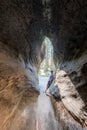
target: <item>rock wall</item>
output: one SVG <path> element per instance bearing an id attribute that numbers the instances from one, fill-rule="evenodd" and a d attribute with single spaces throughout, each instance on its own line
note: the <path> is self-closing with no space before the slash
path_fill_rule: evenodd
<path id="1" fill-rule="evenodd" d="M 35 104 L 37 100 L 39 92 L 37 91 L 38 89 L 38 82 L 39 84 L 37 73 L 41 60 L 44 56 L 44 48 L 42 44 L 42 37 L 40 33 L 42 33 L 41 31 L 42 25 L 41 25 L 39 20 L 42 16 L 37 17 L 37 13 L 35 7 L 36 7 L 35 3 L 32 2 L 32 0 L 23 0 L 25 1 L 19 0 L 10 0 L 4 1 L 6 0 L 0 0 L 0 130 L 10 130 L 29 129 L 31 125 L 32 126 L 31 128 L 32 130 L 36 127 L 34 119 L 35 113 Z M 41 10 L 38 9 L 40 13 L 42 9 L 41 7 Z M 30 118 L 30 113 L 32 113 L 31 117 Z M 25 125 L 28 124 L 28 126 Z"/>
<path id="2" fill-rule="evenodd" d="M 86 24 L 87 17 L 86 19 L 87 13 L 87 2 L 83 0 L 74 0 L 76 1 L 70 0 L 71 1 L 65 0 L 67 1 L 61 0 L 55 0 L 55 2 L 52 2 L 52 20 L 53 30 L 55 35 L 54 36 L 55 40 L 53 42 L 54 48 L 54 52 L 57 58 L 58 58 L 57 65 L 58 68 L 56 78 L 56 82 L 59 88 L 62 101 L 67 110 L 82 124 L 87 126 L 87 98 L 86 94 L 87 90 L 86 88 L 87 84 L 87 76 L 86 72 L 87 68 L 86 66 L 87 62 L 87 33 Z"/>
<path id="3" fill-rule="evenodd" d="M 6 0 L 0 0 L 0 107 L 0 121 L 1 127 L 0 125 L 0 130 L 8 130 L 19 129 L 25 129 L 24 125 L 26 126 L 26 122 L 25 122 L 23 126 L 16 126 L 14 129 L 14 125 L 10 125 L 15 122 L 18 117 L 20 114 L 20 110 L 22 113 L 26 106 L 28 108 L 32 105 L 31 101 L 35 103 L 36 99 L 37 101 L 38 93 L 36 90 L 38 86 L 38 81 L 37 74 L 40 63 L 44 56 L 44 48 L 42 44 L 45 35 L 50 37 L 52 41 L 54 48 L 54 54 L 57 60 L 57 64 L 56 83 L 58 86 L 60 91 L 61 99 L 65 107 L 77 121 L 81 123 L 85 128 L 87 125 L 87 107 L 86 109 L 87 103 L 87 86 L 86 88 L 87 82 L 87 76 L 86 72 L 87 68 L 87 13 L 87 1 L 85 0 L 45 0 L 47 1 L 41 0 L 10 0 L 4 1 Z M 17 115 L 15 114 L 17 111 Z M 29 119 L 28 122 L 29 124 Z"/>
<path id="4" fill-rule="evenodd" d="M 44 25 L 42 21 L 43 21 L 42 13 L 43 9 L 43 8 L 40 1 L 37 2 L 32 0 L 26 0 L 22 1 L 20 0 L 16 0 L 10 1 L 12 0 L 7 0 L 7 3 L 5 0 L 1 0 L 0 3 L 0 41 L 2 42 L 2 46 L 0 43 L 0 48 L 4 46 L 5 46 L 4 50 L 8 51 L 10 54 L 11 55 L 15 55 L 15 57 L 19 57 L 19 55 L 21 55 L 25 63 L 32 62 L 35 64 L 38 63 L 39 52 L 41 52 L 37 50 L 40 50 L 43 39 L 43 33 L 42 28 Z M 7 50 L 5 49 L 8 48 Z M 38 17 L 37 15 L 38 13 Z"/>
<path id="5" fill-rule="evenodd" d="M 65 130 L 69 129 L 70 130 L 86 130 L 86 128 L 85 128 L 80 124 L 76 118 L 72 118 L 74 117 L 70 114 L 70 112 L 66 110 L 68 109 L 66 109 L 64 104 L 62 104 L 64 103 L 60 101 L 62 100 L 56 100 L 52 97 L 51 96 L 52 103 L 55 111 L 55 115 L 58 122 L 59 130 Z"/>

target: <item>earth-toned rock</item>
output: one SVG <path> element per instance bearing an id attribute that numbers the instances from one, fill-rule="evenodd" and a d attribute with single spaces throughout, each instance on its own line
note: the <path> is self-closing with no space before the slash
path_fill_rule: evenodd
<path id="1" fill-rule="evenodd" d="M 44 36 L 48 36 L 52 41 L 54 49 L 54 55 L 56 58 L 56 66 L 57 70 L 56 75 L 56 79 L 55 81 L 59 88 L 62 103 L 67 110 L 72 116 L 73 118 L 72 123 L 74 119 L 85 127 L 87 127 L 87 72 L 86 74 L 87 68 L 87 1 L 85 0 L 26 0 L 0 0 L 0 125 L 0 130 L 26 130 L 30 128 L 25 126 L 28 124 L 30 119 L 25 119 L 29 121 L 24 122 L 24 118 L 18 118 L 27 106 L 28 109 L 29 107 L 31 112 L 35 112 L 32 108 L 32 101 L 35 105 L 38 95 L 37 88 L 38 90 L 38 78 L 37 73 L 41 62 L 44 57 L 45 50 L 45 46 L 43 44 Z M 21 123 L 17 125 L 12 125 L 19 121 Z M 35 124 L 35 122 L 31 122 L 31 124 Z M 25 124 L 21 126 L 22 122 Z M 67 129 L 72 130 L 71 127 Z M 33 115 L 32 121 L 34 117 Z M 78 130 L 80 129 L 78 126 Z M 58 101 L 57 104 L 58 107 Z"/>

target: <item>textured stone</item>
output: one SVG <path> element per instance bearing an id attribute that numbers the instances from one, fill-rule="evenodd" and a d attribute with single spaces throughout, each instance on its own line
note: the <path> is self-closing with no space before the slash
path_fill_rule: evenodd
<path id="1" fill-rule="evenodd" d="M 0 130 L 9 130 L 9 129 L 13 130 L 13 126 L 10 127 L 10 124 L 14 116 L 17 108 L 18 112 L 21 108 L 21 105 L 23 105 L 23 110 L 31 102 L 37 97 L 36 86 L 38 86 L 38 81 L 37 74 L 39 66 L 44 56 L 43 54 L 45 51 L 45 47 L 43 47 L 42 42 L 45 35 L 52 39 L 52 41 L 54 48 L 54 54 L 57 60 L 57 68 L 56 83 L 58 84 L 62 101 L 67 110 L 75 117 L 76 117 L 81 124 L 85 126 L 87 125 L 87 115 L 86 111 L 87 101 L 86 102 L 87 97 L 86 92 L 87 94 L 87 76 L 86 72 L 87 68 L 87 1 L 85 0 L 45 0 L 47 1 L 41 0 L 0 0 L 0 103 L 2 107 L 0 107 L 0 124 L 2 124 Z M 24 127 L 20 127 L 21 130 Z M 16 121 L 17 116 L 15 116 Z"/>

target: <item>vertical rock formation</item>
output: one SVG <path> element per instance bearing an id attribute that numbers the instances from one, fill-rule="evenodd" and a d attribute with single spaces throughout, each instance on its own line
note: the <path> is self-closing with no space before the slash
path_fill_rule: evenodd
<path id="1" fill-rule="evenodd" d="M 56 83 L 57 83 L 59 88 L 62 101 L 64 104 L 67 110 L 78 120 L 82 123 L 82 124 L 87 126 L 87 94 L 86 96 L 87 90 L 87 76 L 86 72 L 87 68 L 87 16 L 87 2 L 84 0 L 74 0 L 76 1 L 70 0 L 71 1 L 65 0 L 55 0 L 55 2 L 52 2 L 52 18 L 53 30 L 55 34 L 54 49 L 55 55 L 57 56 L 58 60 L 58 68 L 56 78 Z"/>
<path id="2" fill-rule="evenodd" d="M 33 110 L 35 106 L 35 102 L 37 101 L 38 94 L 39 94 L 36 90 L 38 86 L 38 78 L 37 73 L 39 65 L 41 61 L 41 57 L 43 57 L 43 47 L 40 52 L 40 50 L 42 42 L 42 12 L 43 7 L 40 1 L 37 2 L 32 0 L 10 0 L 4 1 L 6 0 L 0 0 L 0 130 L 12 130 L 29 129 L 32 124 L 31 130 L 35 130 L 35 126 L 34 126 L 36 122 L 33 122 L 34 118 L 35 111 Z M 33 113 L 30 118 L 30 113 Z M 37 17 L 37 15 L 39 11 L 39 15 Z M 26 124 L 30 124 L 27 126 L 26 128 Z M 31 123 L 29 123 L 30 121 L 31 119 Z"/>

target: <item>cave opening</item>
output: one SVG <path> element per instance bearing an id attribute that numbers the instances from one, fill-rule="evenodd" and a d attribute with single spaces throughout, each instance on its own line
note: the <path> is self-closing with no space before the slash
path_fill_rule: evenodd
<path id="1" fill-rule="evenodd" d="M 52 42 L 46 35 L 43 41 L 42 45 L 44 45 L 44 50 L 45 48 L 44 54 L 45 52 L 44 57 L 44 58 L 40 66 L 39 71 L 39 76 L 49 77 L 48 76 L 50 75 L 50 71 L 53 70 L 55 71 L 54 56 L 53 57 L 54 53 L 54 50 Z"/>
<path id="2" fill-rule="evenodd" d="M 42 43 L 42 47 L 41 47 L 44 51 L 43 50 L 44 54 L 43 53 L 44 57 L 45 58 L 43 58 L 39 68 L 39 72 L 38 73 L 39 79 L 40 93 L 41 93 L 45 92 L 49 79 L 51 75 L 51 71 L 53 71 L 53 75 L 55 75 L 56 69 L 56 67 L 54 63 L 54 49 L 53 44 L 50 38 L 46 36 L 45 35 L 43 42 Z M 53 81 L 52 85 L 49 86 L 53 86 L 54 82 Z M 47 92 L 49 93 L 49 88 Z"/>

